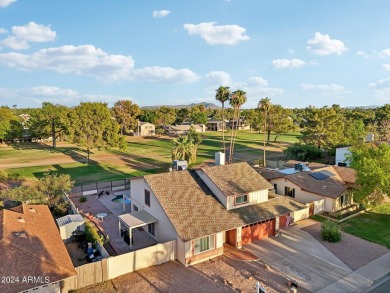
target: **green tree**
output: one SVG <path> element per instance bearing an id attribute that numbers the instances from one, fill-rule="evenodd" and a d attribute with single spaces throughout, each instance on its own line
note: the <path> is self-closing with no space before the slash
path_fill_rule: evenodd
<path id="1" fill-rule="evenodd" d="M 241 90 L 236 90 L 231 94 L 230 99 L 230 104 L 233 108 L 233 122 L 232 127 L 230 144 L 229 153 L 229 163 L 233 163 L 232 162 L 234 151 L 234 146 L 238 130 L 238 126 L 240 118 L 240 110 L 241 106 L 245 103 L 247 99 L 246 96 L 246 92 Z"/>
<path id="2" fill-rule="evenodd" d="M 268 143 L 270 139 L 270 135 L 271 131 L 275 133 L 274 143 L 275 142 L 279 136 L 292 131 L 295 131 L 297 127 L 294 123 L 292 118 L 290 117 L 292 113 L 292 111 L 288 109 L 286 109 L 279 105 L 273 105 L 270 112 L 271 112 L 269 116 L 268 131 Z"/>
<path id="3" fill-rule="evenodd" d="M 39 192 L 42 194 L 45 199 L 46 203 L 52 211 L 55 208 L 60 206 L 63 202 L 63 198 L 64 194 L 70 192 L 73 186 L 70 175 L 64 174 L 46 173 L 43 177 L 39 179 L 37 187 Z"/>
<path id="4" fill-rule="evenodd" d="M 306 145 L 298 143 L 294 143 L 294 144 L 287 147 L 283 152 L 288 158 L 300 161 L 307 161 L 314 160 L 322 157 L 322 151 L 316 147 L 311 145 Z"/>
<path id="5" fill-rule="evenodd" d="M 137 126 L 138 121 L 137 118 L 140 115 L 141 111 L 140 107 L 137 104 L 133 103 L 129 100 L 120 100 L 116 102 L 115 103 L 113 109 L 113 115 L 116 119 L 118 123 L 120 126 L 120 131 L 122 135 L 126 133 L 127 131 L 135 129 Z"/>
<path id="6" fill-rule="evenodd" d="M 252 133 L 253 130 L 258 131 L 260 131 L 260 125 L 262 124 L 263 118 L 259 109 L 250 109 L 248 110 L 244 110 L 243 113 L 245 121 L 245 123 L 249 124 L 251 133 Z"/>
<path id="7" fill-rule="evenodd" d="M 174 123 L 177 125 L 179 125 L 183 123 L 184 122 L 188 122 L 190 119 L 190 110 L 187 108 L 180 108 L 177 112 L 176 119 Z"/>
<path id="8" fill-rule="evenodd" d="M 144 109 L 140 111 L 142 112 L 141 113 L 139 117 L 139 120 L 144 122 L 148 122 L 154 124 L 158 123 L 157 122 L 157 115 L 156 110 Z"/>
<path id="9" fill-rule="evenodd" d="M 31 116 L 31 120 L 29 124 L 29 128 L 33 135 L 37 137 L 42 138 L 52 137 L 52 147 L 55 148 L 56 144 L 57 137 L 63 136 L 67 133 L 68 117 L 69 109 L 65 106 L 57 105 L 47 102 L 42 103 L 42 108 L 37 111 Z"/>
<path id="10" fill-rule="evenodd" d="M 187 160 L 190 165 L 196 161 L 196 152 L 194 144 L 191 141 L 188 136 L 181 136 L 177 139 L 173 139 L 172 142 L 172 147 L 171 151 L 172 155 L 172 160 Z"/>
<path id="11" fill-rule="evenodd" d="M 307 144 L 315 145 L 319 148 L 329 149 L 337 145 L 342 141 L 343 135 L 344 126 L 343 119 L 342 115 L 338 114 L 333 108 L 326 108 L 328 107 L 319 108 L 309 107 L 311 108 L 306 108 L 307 112 L 305 119 L 306 119 L 305 126 L 302 132 L 300 140 Z"/>
<path id="12" fill-rule="evenodd" d="M 371 200 L 370 196 L 374 195 L 376 200 L 384 194 L 390 195 L 390 146 L 386 143 L 382 143 L 378 145 L 366 143 L 368 144 L 361 144 L 360 146 L 351 148 L 351 154 L 349 158 L 351 162 L 351 167 L 355 169 L 357 173 L 357 178 L 356 182 L 359 186 L 359 189 L 354 193 L 355 199 L 359 202 L 369 201 Z"/>
<path id="13" fill-rule="evenodd" d="M 207 122 L 207 111 L 204 106 L 205 105 L 199 105 L 191 107 L 190 114 L 190 118 L 193 124 L 206 124 Z"/>
<path id="14" fill-rule="evenodd" d="M 107 107 L 107 104 L 98 102 L 88 102 L 86 103 L 82 103 L 78 106 L 74 108 L 70 115 L 70 119 L 71 123 L 69 127 L 70 140 L 85 149 L 87 153 L 87 163 L 89 163 L 90 153 L 93 148 L 101 149 L 102 148 L 108 149 L 112 147 L 117 147 L 121 149 L 126 149 L 126 143 L 124 137 L 119 134 L 119 129 L 120 127 L 116 120 L 111 115 L 110 111 Z"/>
<path id="15" fill-rule="evenodd" d="M 0 107 L 0 141 L 2 141 L 11 137 L 15 127 L 19 122 L 19 117 L 14 114 L 12 110 L 6 107 Z"/>
<path id="16" fill-rule="evenodd" d="M 224 108 L 225 102 L 229 100 L 230 96 L 230 88 L 226 86 L 220 86 L 216 91 L 216 100 L 222 103 L 222 132 L 223 148 L 223 152 L 226 153 L 225 138 L 225 110 Z"/>
<path id="17" fill-rule="evenodd" d="M 264 121 L 264 127 L 263 134 L 264 132 L 263 139 L 263 166 L 266 167 L 266 135 L 268 127 L 267 127 L 269 123 L 268 118 L 269 115 L 268 115 L 272 107 L 272 105 L 270 100 L 267 96 L 266 98 L 261 99 L 258 104 L 258 108 L 263 112 L 264 116 L 263 123 Z M 269 137 L 268 140 L 269 142 Z"/>
<path id="18" fill-rule="evenodd" d="M 158 124 L 161 126 L 164 126 L 173 124 L 176 119 L 176 112 L 174 108 L 167 107 L 165 106 L 161 106 L 156 112 L 157 119 L 156 119 Z"/>
<path id="19" fill-rule="evenodd" d="M 355 146 L 363 143 L 366 137 L 367 132 L 362 119 L 357 119 L 355 120 L 349 119 L 345 121 L 344 125 L 344 138 L 342 142 L 342 145 L 349 146 Z"/>
<path id="20" fill-rule="evenodd" d="M 2 198 L 22 203 L 31 204 L 46 204 L 46 200 L 43 194 L 34 186 L 19 186 L 13 188 L 2 190 L 0 193 L 0 198 Z"/>
<path id="21" fill-rule="evenodd" d="M 390 104 L 387 104 L 377 109 L 376 114 L 376 119 L 378 124 L 378 129 L 380 136 L 380 140 L 390 142 Z"/>

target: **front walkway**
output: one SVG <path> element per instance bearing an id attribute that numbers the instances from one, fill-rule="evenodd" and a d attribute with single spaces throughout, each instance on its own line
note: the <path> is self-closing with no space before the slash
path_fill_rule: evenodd
<path id="1" fill-rule="evenodd" d="M 390 252 L 364 266 L 354 272 L 338 258 L 307 232 L 301 230 L 301 228 L 316 223 L 311 220 L 300 221 L 297 225 L 282 230 L 282 236 L 259 240 L 244 246 L 246 250 L 250 251 L 265 262 L 283 273 L 290 278 L 297 281 L 300 285 L 308 289 L 313 292 L 340 292 L 344 293 L 349 292 L 355 292 L 365 286 L 369 286 L 376 280 L 387 274 L 390 270 Z"/>
<path id="2" fill-rule="evenodd" d="M 239 249 L 229 244 L 225 243 L 224 242 L 223 251 L 223 255 L 232 259 L 246 261 L 251 261 L 258 260 L 259 258 L 250 252 L 244 249 Z"/>

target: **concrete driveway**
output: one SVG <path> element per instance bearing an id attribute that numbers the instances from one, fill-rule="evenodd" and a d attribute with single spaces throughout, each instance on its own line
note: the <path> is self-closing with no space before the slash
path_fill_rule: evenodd
<path id="1" fill-rule="evenodd" d="M 290 278 L 297 281 L 298 284 L 313 292 L 317 292 L 347 275 L 353 271 L 322 245 L 307 232 L 300 230 L 301 226 L 300 224 L 283 230 L 282 236 L 268 238 L 256 241 L 250 244 L 245 245 L 244 248 L 257 256 L 266 263 L 272 266 L 286 275 Z"/>

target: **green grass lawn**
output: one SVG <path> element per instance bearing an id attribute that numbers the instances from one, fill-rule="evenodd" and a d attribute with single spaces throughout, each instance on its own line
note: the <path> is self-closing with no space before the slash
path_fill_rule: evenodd
<path id="1" fill-rule="evenodd" d="M 385 246 L 390 248 L 390 202 L 379 206 L 367 212 L 349 220 L 341 224 L 342 229 L 346 232 L 359 237 Z"/>
<path id="2" fill-rule="evenodd" d="M 171 162 L 171 138 L 163 137 L 155 137 L 143 139 L 130 139 L 126 151 L 110 150 L 93 150 L 91 157 L 92 163 L 85 165 L 85 153 L 74 145 L 68 144 L 59 145 L 55 150 L 48 145 L 43 145 L 32 143 L 17 144 L 0 149 L 0 169 L 11 177 L 23 180 L 33 180 L 42 176 L 45 172 L 54 171 L 69 174 L 76 184 L 99 181 L 109 181 L 158 172 L 168 169 Z M 239 131 L 235 142 L 235 154 L 249 154 L 260 157 L 262 153 L 262 145 L 263 135 L 246 131 Z M 214 159 L 215 152 L 222 150 L 222 132 L 207 132 L 202 135 L 203 141 L 198 147 L 198 157 L 195 166 Z M 296 142 L 300 133 L 291 133 L 279 137 L 277 143 L 273 143 L 274 136 L 272 135 L 269 147 L 276 149 L 289 143 Z M 10 161 L 27 165 L 24 167 L 6 168 Z M 230 140 L 230 131 L 225 134 L 226 147 L 228 147 Z M 60 158 L 72 158 L 78 162 L 71 161 L 59 163 Z M 43 158 L 47 161 L 41 165 L 38 165 Z M 33 162 L 38 166 L 30 166 Z"/>

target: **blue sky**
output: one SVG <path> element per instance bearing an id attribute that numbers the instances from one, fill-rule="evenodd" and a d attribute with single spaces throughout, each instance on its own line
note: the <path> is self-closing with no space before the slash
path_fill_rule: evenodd
<path id="1" fill-rule="evenodd" d="M 59 0 L 0 0 L 0 105 L 24 107 L 38 107 L 45 101 L 71 106 L 83 101 L 103 101 L 111 105 L 119 99 L 130 99 L 141 106 L 168 104 L 186 104 L 194 102 L 215 102 L 215 89 L 220 85 L 230 86 L 232 90 L 241 89 L 246 91 L 248 100 L 244 108 L 255 107 L 261 98 L 269 97 L 273 103 L 288 107 L 322 106 L 336 104 L 343 106 L 381 105 L 390 102 L 390 2 L 386 0 L 347 0 L 343 1 L 281 0 L 266 1 L 252 0 L 141 1 Z"/>

